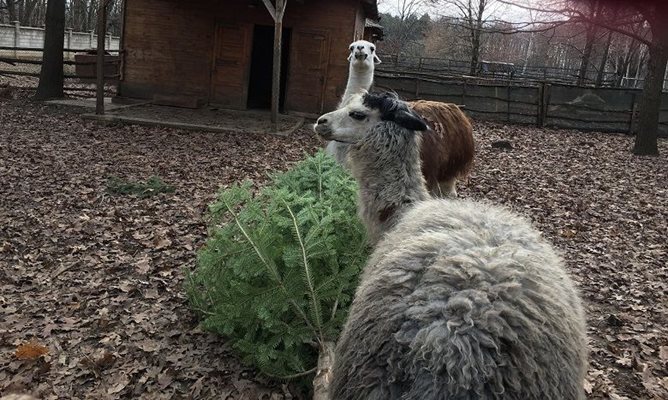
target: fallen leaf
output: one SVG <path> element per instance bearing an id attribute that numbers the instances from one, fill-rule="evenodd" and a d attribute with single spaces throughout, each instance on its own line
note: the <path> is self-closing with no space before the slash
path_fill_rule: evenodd
<path id="1" fill-rule="evenodd" d="M 18 346 L 15 352 L 16 357 L 21 360 L 34 360 L 39 358 L 45 355 L 49 352 L 47 347 L 40 344 L 35 341 L 31 341 L 26 343 L 25 343 Z"/>

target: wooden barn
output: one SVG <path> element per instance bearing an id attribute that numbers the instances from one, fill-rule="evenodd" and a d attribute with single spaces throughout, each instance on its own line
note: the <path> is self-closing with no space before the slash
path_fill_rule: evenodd
<path id="1" fill-rule="evenodd" d="M 177 96 L 193 103 L 206 103 L 233 109 L 268 109 L 271 103 L 274 32 L 274 21 L 262 0 L 125 0 L 122 45 L 123 60 L 118 96 L 145 99 L 169 96 Z M 282 112 L 310 115 L 319 114 L 335 107 L 345 88 L 348 69 L 348 43 L 358 39 L 379 37 L 378 14 L 376 0 L 287 0 L 283 21 L 280 104 Z"/>

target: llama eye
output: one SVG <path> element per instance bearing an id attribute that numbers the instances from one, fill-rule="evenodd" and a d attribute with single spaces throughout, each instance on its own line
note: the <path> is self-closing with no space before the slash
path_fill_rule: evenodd
<path id="1" fill-rule="evenodd" d="M 350 48 L 350 51 L 352 51 L 354 50 L 354 46 L 350 46 L 349 50 Z"/>
<path id="2" fill-rule="evenodd" d="M 361 112 L 354 111 L 349 113 L 349 116 L 354 119 L 360 121 L 364 120 L 367 117 L 365 113 Z"/>
<path id="3" fill-rule="evenodd" d="M 375 50 L 375 48 L 373 47 L 369 49 L 371 50 L 369 51 L 374 52 Z"/>

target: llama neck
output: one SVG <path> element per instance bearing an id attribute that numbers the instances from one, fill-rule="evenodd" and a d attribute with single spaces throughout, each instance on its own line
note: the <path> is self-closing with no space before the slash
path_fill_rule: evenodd
<path id="1" fill-rule="evenodd" d="M 349 69 L 349 75 L 347 85 L 341 101 L 339 105 L 339 108 L 347 103 L 353 95 L 361 93 L 370 89 L 373 82 L 374 74 L 374 66 L 369 67 L 365 65 L 359 66 L 354 66 L 351 62 Z"/>
<path id="2" fill-rule="evenodd" d="M 359 185 L 358 198 L 358 211 L 366 228 L 371 243 L 375 244 L 383 234 L 393 227 L 407 209 L 411 207 L 417 202 L 430 198 L 421 170 L 419 137 L 414 133 L 399 127 L 393 123 L 382 123 L 378 125 L 384 130 L 372 133 L 361 143 L 351 147 L 351 170 Z"/>

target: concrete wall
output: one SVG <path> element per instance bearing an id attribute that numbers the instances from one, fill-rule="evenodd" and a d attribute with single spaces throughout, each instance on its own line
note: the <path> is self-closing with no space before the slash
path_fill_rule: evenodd
<path id="1" fill-rule="evenodd" d="M 33 27 L 23 27 L 16 24 L 9 25 L 5 24 L 0 24 L 0 47 L 42 48 L 44 44 L 44 29 Z M 81 50 L 96 48 L 97 44 L 97 36 L 90 32 L 74 32 L 71 30 L 67 30 L 64 37 L 64 45 L 66 49 Z M 120 38 L 109 35 L 106 39 L 106 43 L 105 48 L 109 50 L 119 50 Z"/>

